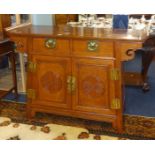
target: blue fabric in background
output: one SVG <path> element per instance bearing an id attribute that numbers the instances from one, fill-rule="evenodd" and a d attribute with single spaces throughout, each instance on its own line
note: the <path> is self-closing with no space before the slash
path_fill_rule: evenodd
<path id="1" fill-rule="evenodd" d="M 141 87 L 136 87 L 126 86 L 125 89 L 125 95 L 124 112 L 125 114 L 134 115 L 146 116 L 151 117 L 155 117 L 155 61 L 152 61 L 148 71 L 148 81 L 151 87 L 149 92 L 145 93 L 142 91 Z M 130 72 L 141 72 L 141 53 L 137 54 L 135 59 L 127 62 L 124 62 L 124 70 Z"/>
<path id="2" fill-rule="evenodd" d="M 8 57 L 6 56 L 4 56 L 0 58 L 1 59 L 0 62 L 0 69 L 8 67 Z"/>
<path id="3" fill-rule="evenodd" d="M 128 27 L 128 15 L 113 15 L 113 28 L 116 29 L 127 29 Z"/>
<path id="4" fill-rule="evenodd" d="M 16 99 L 14 93 L 11 92 L 5 96 L 0 100 L 2 101 L 9 102 L 13 102 L 26 104 L 27 100 L 27 98 L 26 94 L 21 94 L 23 93 L 18 94 L 18 96 Z"/>

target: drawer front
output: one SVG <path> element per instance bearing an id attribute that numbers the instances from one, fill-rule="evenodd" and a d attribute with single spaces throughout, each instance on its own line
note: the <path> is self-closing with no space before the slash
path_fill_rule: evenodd
<path id="1" fill-rule="evenodd" d="M 137 49 L 142 47 L 142 43 L 140 42 L 121 42 L 119 45 L 121 56 L 121 60 L 125 61 L 132 60 L 135 56 L 134 50 L 135 51 Z M 129 54 L 128 56 L 127 51 L 130 51 L 128 52 Z"/>
<path id="2" fill-rule="evenodd" d="M 73 40 L 72 49 L 74 57 L 75 56 L 79 56 L 94 57 L 94 56 L 97 57 L 114 57 L 114 51 L 113 42 L 111 41 L 107 41 L 91 40 Z"/>
<path id="3" fill-rule="evenodd" d="M 15 47 L 17 51 L 17 52 L 21 52 L 22 53 L 27 52 L 27 38 L 25 37 L 11 37 L 11 40 L 15 43 Z"/>
<path id="4" fill-rule="evenodd" d="M 68 56 L 70 53 L 70 45 L 69 40 L 65 39 L 61 39 L 49 38 L 34 38 L 33 41 L 33 50 L 31 51 L 35 52 L 39 53 L 39 52 L 46 55 L 64 56 Z"/>

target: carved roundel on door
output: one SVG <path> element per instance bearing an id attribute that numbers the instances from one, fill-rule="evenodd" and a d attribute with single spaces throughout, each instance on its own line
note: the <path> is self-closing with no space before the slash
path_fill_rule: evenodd
<path id="1" fill-rule="evenodd" d="M 61 90 L 62 86 L 62 80 L 60 76 L 60 74 L 51 72 L 51 71 L 47 72 L 41 77 L 41 84 L 44 89 L 50 93 L 56 93 Z"/>
<path id="2" fill-rule="evenodd" d="M 82 89 L 84 94 L 88 96 L 86 97 L 95 97 L 95 98 L 99 97 L 104 94 L 105 90 L 105 86 L 103 80 L 102 81 L 99 77 L 93 76 L 88 76 L 82 80 Z"/>

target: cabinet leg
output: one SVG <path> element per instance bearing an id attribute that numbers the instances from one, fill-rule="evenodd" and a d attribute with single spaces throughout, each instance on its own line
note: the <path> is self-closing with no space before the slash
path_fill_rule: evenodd
<path id="1" fill-rule="evenodd" d="M 117 127 L 117 131 L 118 133 L 122 133 L 123 132 L 123 128 L 122 125 Z"/>
<path id="2" fill-rule="evenodd" d="M 113 129 L 117 129 L 117 125 L 115 121 L 111 123 L 113 124 L 112 125 Z"/>
<path id="3" fill-rule="evenodd" d="M 16 70 L 15 57 L 15 53 L 13 52 L 12 51 L 9 55 L 10 60 L 12 68 L 12 72 L 13 84 L 14 91 L 15 97 L 16 99 L 18 97 L 17 84 L 17 79 Z"/>
<path id="4" fill-rule="evenodd" d="M 118 122 L 114 121 L 113 123 L 112 121 L 112 127 L 115 129 L 117 133 L 122 133 L 123 131 L 123 126 L 122 122 Z"/>
<path id="5" fill-rule="evenodd" d="M 120 121 L 118 122 L 117 123 L 117 133 L 122 133 L 123 131 L 123 123 L 124 122 Z"/>
<path id="6" fill-rule="evenodd" d="M 20 63 L 21 74 L 22 84 L 22 91 L 25 92 L 26 92 L 26 81 L 25 76 L 26 78 L 25 74 L 25 70 L 24 57 L 23 53 L 19 53 Z"/>

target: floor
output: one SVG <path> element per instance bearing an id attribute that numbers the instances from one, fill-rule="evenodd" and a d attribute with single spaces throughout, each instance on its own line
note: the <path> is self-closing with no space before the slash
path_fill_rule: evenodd
<path id="1" fill-rule="evenodd" d="M 146 93 L 143 92 L 141 88 L 142 87 L 133 87 L 129 86 L 125 88 L 125 95 L 124 112 L 125 114 L 134 115 L 138 115 L 150 117 L 155 117 L 155 97 L 154 99 L 155 91 L 155 61 L 153 61 L 150 66 L 148 73 L 148 80 L 150 87 L 150 91 Z M 134 60 L 124 63 L 124 70 L 127 71 L 136 72 L 140 72 L 141 70 L 141 55 L 138 54 Z"/>
<path id="2" fill-rule="evenodd" d="M 11 69 L 7 68 L 3 68 L 5 69 L 0 69 L 0 90 L 5 90 L 5 91 L 9 90 L 12 86 L 13 85 L 12 80 L 12 74 Z M 19 67 L 17 67 L 17 76 L 18 86 L 18 90 L 19 92 L 23 92 L 22 88 L 22 84 L 20 72 Z"/>
<path id="3" fill-rule="evenodd" d="M 0 117 L 0 140 L 43 140 L 82 140 L 118 140 L 122 138 L 118 137 L 102 135 L 97 135 L 89 133 L 88 129 L 76 127 L 71 126 L 67 126 L 54 124 L 47 124 L 43 126 L 32 125 L 28 124 L 20 123 L 14 123 L 10 118 L 6 117 Z"/>
<path id="4" fill-rule="evenodd" d="M 43 113 L 37 113 L 35 117 L 31 119 L 28 119 L 26 113 L 26 104 L 22 104 L 6 102 L 1 102 L 0 105 L 0 111 L 1 117 L 7 117 L 11 119 L 13 123 L 22 123 L 26 124 L 39 126 L 43 126 L 47 124 L 54 124 L 68 126 L 78 127 L 87 129 L 89 132 L 94 134 L 101 135 L 117 136 L 118 137 L 134 139 L 155 139 L 155 118 L 144 117 L 140 116 L 127 115 L 123 115 L 123 121 L 124 119 L 123 126 L 123 133 L 119 134 L 112 128 L 111 123 L 101 122 L 76 118 L 51 114 Z"/>

